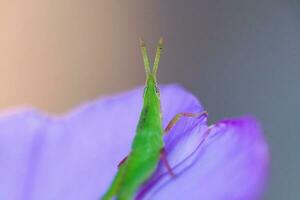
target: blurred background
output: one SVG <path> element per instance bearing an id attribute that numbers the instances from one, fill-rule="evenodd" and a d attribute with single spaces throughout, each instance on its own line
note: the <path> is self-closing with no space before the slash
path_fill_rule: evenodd
<path id="1" fill-rule="evenodd" d="M 272 153 L 272 163 L 269 184 L 264 196 L 265 200 L 300 199 L 300 166 L 299 149 L 300 133 L 296 126 L 300 123 L 300 114 L 299 109 L 300 95 L 298 87 L 300 86 L 300 4 L 299 0 L 291 1 L 258 0 L 246 1 L 218 1 L 214 0 L 192 1 L 167 0 L 163 1 L 133 1 L 33 0 L 0 0 L 0 109 L 4 110 L 26 105 L 34 106 L 54 114 L 60 114 L 69 110 L 79 104 L 86 101 L 133 88 L 144 83 L 144 71 L 138 45 L 138 37 L 143 37 L 148 43 L 153 57 L 156 42 L 161 35 L 165 37 L 165 47 L 159 70 L 159 80 L 163 83 L 178 82 L 197 95 L 210 114 L 210 124 L 222 118 L 251 114 L 255 116 L 262 122 Z"/>

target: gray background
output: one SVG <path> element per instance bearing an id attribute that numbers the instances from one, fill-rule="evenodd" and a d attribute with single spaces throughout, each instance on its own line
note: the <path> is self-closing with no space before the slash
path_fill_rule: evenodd
<path id="1" fill-rule="evenodd" d="M 269 184 L 264 197 L 269 200 L 300 199 L 300 161 L 297 147 L 300 139 L 300 134 L 297 128 L 300 117 L 299 107 L 300 63 L 300 1 L 275 1 L 267 0 L 235 1 L 231 0 L 225 1 L 208 0 L 202 1 L 181 1 L 177 0 L 157 1 L 97 1 L 33 0 L 25 1 L 14 0 L 10 1 L 0 1 L 0 89 L 1 93 L 0 102 L 1 109 L 25 105 L 35 106 L 54 114 L 60 114 L 85 101 L 128 89 L 144 83 L 144 71 L 138 45 L 138 38 L 141 36 L 148 42 L 153 54 L 157 40 L 162 35 L 165 39 L 165 48 L 159 70 L 159 79 L 162 83 L 179 82 L 197 95 L 210 114 L 211 123 L 223 118 L 251 114 L 257 117 L 262 122 L 272 155 L 272 161 Z"/>
<path id="2" fill-rule="evenodd" d="M 271 174 L 268 188 L 265 194 L 265 199 L 273 200 L 292 199 L 300 199 L 300 166 L 299 147 L 300 133 L 297 127 L 300 123 L 300 114 L 299 110 L 300 94 L 300 3 L 264 1 L 183 1 L 171 1 L 157 4 L 161 32 L 167 37 L 165 54 L 162 59 L 160 79 L 169 82 L 174 81 L 179 82 L 194 92 L 200 99 L 210 114 L 211 123 L 226 116 L 238 116 L 249 113 L 256 116 L 263 125 L 267 139 L 270 145 L 272 156 Z"/>

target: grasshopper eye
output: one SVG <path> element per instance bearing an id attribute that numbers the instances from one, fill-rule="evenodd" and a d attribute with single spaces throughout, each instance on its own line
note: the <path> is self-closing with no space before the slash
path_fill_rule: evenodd
<path id="1" fill-rule="evenodd" d="M 143 94 L 144 97 L 147 90 L 147 87 L 144 87 Z"/>
<path id="2" fill-rule="evenodd" d="M 158 87 L 156 86 L 155 85 L 155 90 L 157 94 L 160 94 L 160 91 Z"/>

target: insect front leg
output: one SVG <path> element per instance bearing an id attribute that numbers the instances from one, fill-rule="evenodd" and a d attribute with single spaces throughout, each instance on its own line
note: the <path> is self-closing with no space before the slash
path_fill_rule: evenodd
<path id="1" fill-rule="evenodd" d="M 203 112 L 196 113 L 192 113 L 184 112 L 176 114 L 168 124 L 164 131 L 165 134 L 167 134 L 181 118 L 182 117 L 188 117 L 197 118 L 203 116 L 207 117 L 208 116 L 208 112 L 207 111 L 203 111 Z"/>
<path id="2" fill-rule="evenodd" d="M 190 117 L 197 118 L 203 116 L 207 117 L 208 115 L 207 111 L 202 111 L 204 112 L 196 113 L 189 113 L 185 112 L 176 114 L 168 124 L 164 131 L 165 134 L 167 134 L 174 126 L 180 119 L 182 117 Z M 166 167 L 169 174 L 173 177 L 175 177 L 175 175 L 167 159 L 165 148 L 164 147 L 161 151 L 161 158 L 163 162 L 163 163 Z M 200 142 L 202 143 L 204 142 L 207 136 L 205 135 L 204 139 Z"/>

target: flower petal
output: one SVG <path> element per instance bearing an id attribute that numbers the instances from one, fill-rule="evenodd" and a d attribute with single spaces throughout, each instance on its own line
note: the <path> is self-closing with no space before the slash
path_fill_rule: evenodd
<path id="1" fill-rule="evenodd" d="M 33 110 L 29 110 L 6 116 L 0 117 L 0 159 L 1 163 L 0 168 L 0 199 L 30 199 L 34 200 L 73 199 L 97 199 L 107 188 L 117 170 L 117 163 L 129 152 L 132 139 L 134 135 L 142 104 L 142 87 L 138 89 L 119 95 L 102 99 L 85 105 L 63 117 L 50 117 Z M 197 99 L 178 85 L 170 85 L 161 87 L 161 95 L 164 126 L 176 114 L 180 112 L 198 112 L 204 110 Z"/>
<path id="2" fill-rule="evenodd" d="M 153 185 L 146 185 L 144 189 L 139 195 L 145 199 L 198 199 L 221 200 L 252 200 L 260 197 L 265 182 L 269 159 L 268 147 L 262 135 L 261 129 L 256 120 L 250 117 L 246 117 L 238 119 L 224 120 L 213 126 L 209 129 L 202 128 L 195 131 L 189 136 L 195 139 L 191 141 L 200 143 L 206 131 L 211 131 L 206 141 L 201 145 L 182 163 L 173 167 L 174 172 L 177 176 L 173 178 L 165 172 Z M 186 150 L 186 143 L 180 143 L 172 150 L 172 154 L 180 153 L 182 146 Z"/>
<path id="3" fill-rule="evenodd" d="M 43 136 L 42 131 L 46 123 L 46 119 L 38 114 L 35 110 L 23 110 L 11 114 L 7 113 L 1 115 L 0 120 L 0 178 L 0 199 L 28 199 L 28 195 L 31 191 L 36 168 L 38 161 L 38 157 L 40 153 L 40 149 L 43 144 Z"/>

